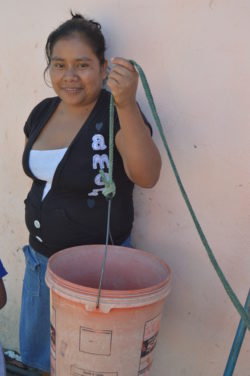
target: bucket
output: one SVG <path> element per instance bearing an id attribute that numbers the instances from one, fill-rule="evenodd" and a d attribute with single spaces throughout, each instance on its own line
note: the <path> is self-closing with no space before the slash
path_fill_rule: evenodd
<path id="1" fill-rule="evenodd" d="M 141 250 L 109 245 L 103 280 L 99 307 L 96 308 L 98 289 L 105 249 L 104 245 L 90 245 L 69 248 L 55 254 L 49 260 L 46 275 L 46 282 L 50 289 L 51 302 L 50 307 L 51 329 L 51 376 L 149 376 L 158 335 L 164 301 L 170 290 L 171 271 L 168 265 L 158 258 Z"/>

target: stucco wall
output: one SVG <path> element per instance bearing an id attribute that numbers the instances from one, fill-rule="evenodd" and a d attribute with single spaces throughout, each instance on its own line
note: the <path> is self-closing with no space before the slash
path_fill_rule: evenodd
<path id="1" fill-rule="evenodd" d="M 107 41 L 109 57 L 117 55 L 132 58 L 142 65 L 147 75 L 167 138 L 185 187 L 202 226 L 222 268 L 242 303 L 244 303 L 250 284 L 250 257 L 249 248 L 250 202 L 249 198 L 250 184 L 249 164 L 250 156 L 250 3 L 246 0 L 129 0 L 125 1 L 111 0 L 44 0 L 40 2 L 32 0 L 10 0 L 1 2 L 0 25 L 0 105 L 1 115 L 0 140 L 0 255 L 9 273 L 5 279 L 8 295 L 8 304 L 0 313 L 0 337 L 4 347 L 18 349 L 18 327 L 21 287 L 24 268 L 24 262 L 21 247 L 27 240 L 27 233 L 23 222 L 24 208 L 23 202 L 30 183 L 23 173 L 21 166 L 21 158 L 24 140 L 22 127 L 31 109 L 40 100 L 54 93 L 44 85 L 42 74 L 45 66 L 44 45 L 49 32 L 68 17 L 70 7 L 101 22 Z M 161 179 L 153 190 L 135 189 L 135 222 L 133 238 L 136 247 L 152 252 L 168 262 L 173 272 L 172 294 L 167 298 L 152 374 L 168 376 L 201 376 L 222 375 L 238 323 L 239 317 L 221 285 L 202 246 L 173 176 L 168 160 L 155 127 L 154 136 L 162 154 L 163 164 Z M 250 376 L 250 339 L 247 333 L 235 371 L 235 376 Z M 146 115 L 152 119 L 145 99 L 140 88 L 138 98 Z"/>

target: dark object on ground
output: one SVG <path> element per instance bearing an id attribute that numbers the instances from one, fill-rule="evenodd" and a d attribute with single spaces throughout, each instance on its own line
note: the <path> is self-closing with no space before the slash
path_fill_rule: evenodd
<path id="1" fill-rule="evenodd" d="M 20 356 L 17 352 L 5 350 L 4 352 L 4 356 L 6 365 L 6 372 L 7 376 L 17 376 L 21 375 L 26 376 L 41 376 L 42 374 L 39 370 L 32 368 L 28 367 L 21 362 Z"/>

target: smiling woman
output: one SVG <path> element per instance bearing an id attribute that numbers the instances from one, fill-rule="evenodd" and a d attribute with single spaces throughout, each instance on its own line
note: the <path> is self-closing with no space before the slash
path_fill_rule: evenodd
<path id="1" fill-rule="evenodd" d="M 92 105 L 96 102 L 102 87 L 103 81 L 106 76 L 107 63 L 106 61 L 101 65 L 98 59 L 89 45 L 84 43 L 82 38 L 77 34 L 67 38 L 59 40 L 54 46 L 49 69 L 52 85 L 56 93 L 62 100 L 62 105 L 72 106 L 72 108 L 78 106 L 82 109 L 83 107 Z"/>
<path id="2" fill-rule="evenodd" d="M 113 95 L 115 103 L 114 128 L 114 170 L 113 175 L 116 186 L 116 195 L 112 202 L 110 230 L 110 243 L 130 246 L 130 235 L 133 223 L 133 203 L 132 194 L 135 183 L 143 187 L 152 187 L 158 181 L 161 165 L 160 155 L 151 137 L 152 129 L 137 105 L 136 98 L 138 74 L 128 60 L 120 57 L 112 59 L 112 68 L 107 78 L 107 61 L 105 57 L 105 41 L 99 24 L 80 15 L 72 15 L 72 18 L 61 25 L 49 35 L 46 46 L 47 67 L 44 73 L 48 73 L 56 96 L 44 100 L 33 109 L 24 127 L 26 142 L 23 158 L 23 167 L 25 172 L 33 181 L 32 187 L 25 201 L 25 219 L 29 234 L 29 245 L 23 248 L 26 261 L 26 268 L 23 289 L 20 325 L 20 349 L 23 363 L 50 372 L 49 337 L 49 292 L 44 280 L 48 258 L 56 252 L 65 248 L 80 245 L 105 243 L 107 202 L 103 195 L 104 184 L 99 171 L 101 167 L 107 175 L 109 171 L 109 115 L 110 91 Z M 109 91 L 103 89 L 103 83 L 106 78 Z"/>

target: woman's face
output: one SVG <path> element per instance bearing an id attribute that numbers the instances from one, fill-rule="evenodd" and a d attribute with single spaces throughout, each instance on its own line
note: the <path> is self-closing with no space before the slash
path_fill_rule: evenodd
<path id="1" fill-rule="evenodd" d="M 102 65 L 90 46 L 82 36 L 78 35 L 72 35 L 72 36 L 58 40 L 55 44 L 52 51 L 51 61 L 49 69 L 52 85 L 56 93 L 65 104 L 73 106 L 83 106 L 91 104 L 97 100 L 104 80 L 106 76 L 107 61 Z"/>

